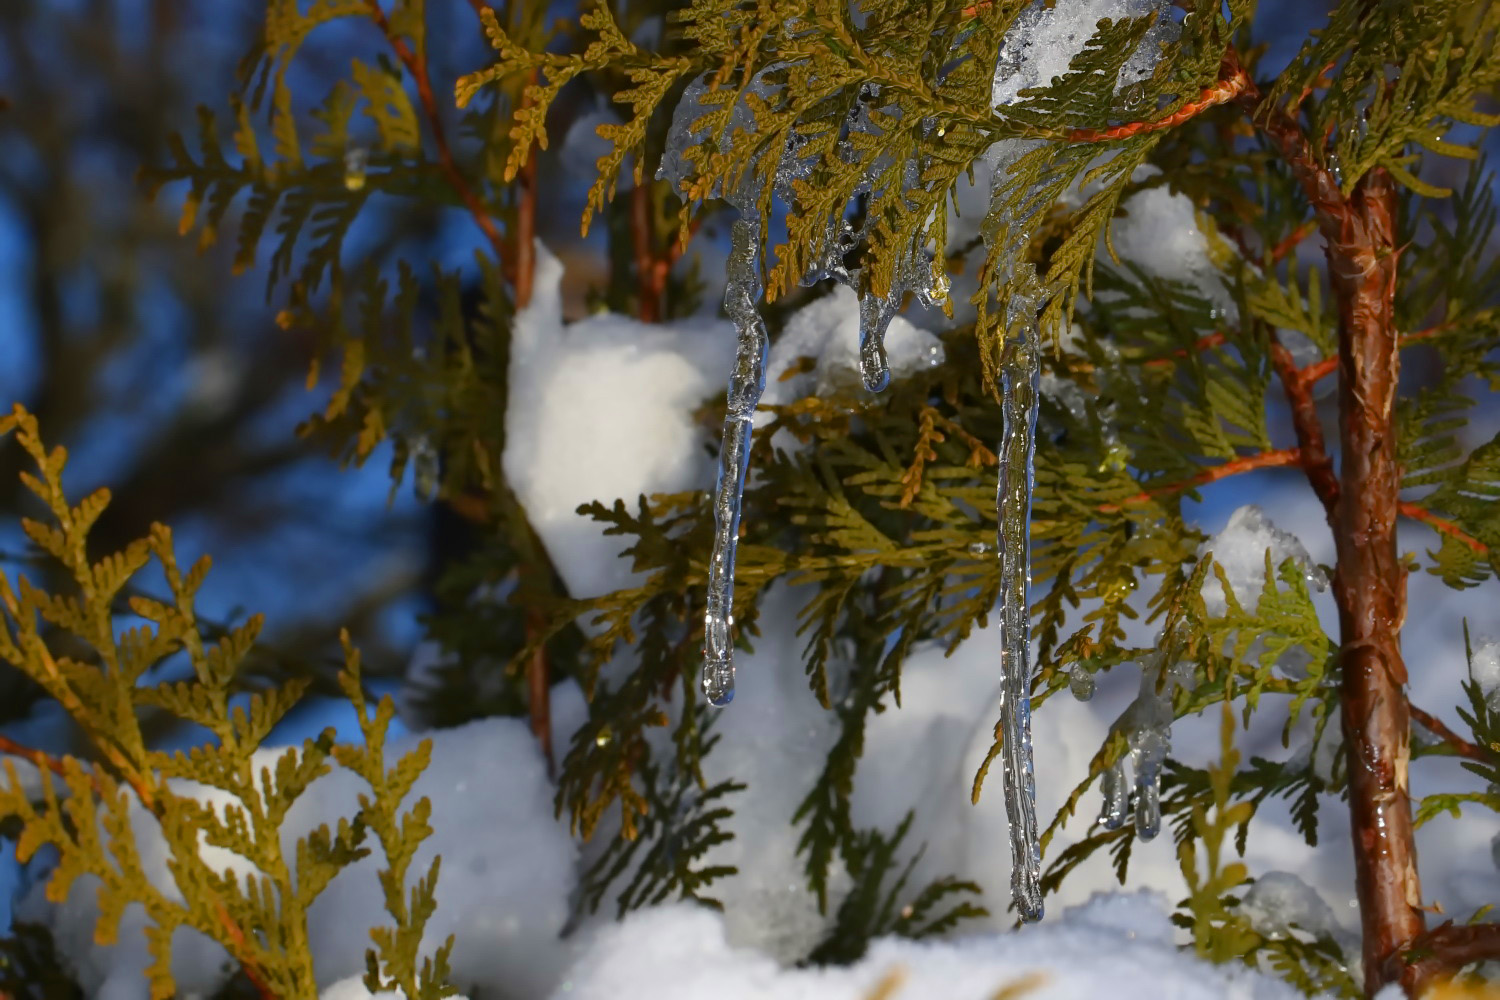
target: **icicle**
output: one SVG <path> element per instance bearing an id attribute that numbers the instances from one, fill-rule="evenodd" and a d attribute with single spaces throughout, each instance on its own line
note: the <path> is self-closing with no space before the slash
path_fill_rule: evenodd
<path id="1" fill-rule="evenodd" d="M 1118 829 L 1124 822 L 1127 812 L 1125 765 L 1128 761 L 1132 775 L 1132 788 L 1129 800 L 1137 837 L 1147 842 L 1159 834 L 1161 825 L 1160 787 L 1162 772 L 1170 749 L 1173 698 L 1177 688 L 1191 686 L 1193 679 L 1192 663 L 1184 659 L 1176 659 L 1170 668 L 1166 667 L 1167 653 L 1158 650 L 1141 668 L 1142 674 L 1139 693 L 1116 722 L 1117 729 L 1125 734 L 1129 750 L 1103 777 L 1101 789 L 1106 800 L 1099 820 L 1106 829 Z"/>
<path id="2" fill-rule="evenodd" d="M 884 339 L 891 320 L 895 315 L 899 296 L 893 287 L 892 294 L 880 299 L 869 293 L 860 298 L 860 323 L 859 366 L 864 385 L 871 392 L 882 392 L 890 383 L 890 375 Z"/>
<path id="3" fill-rule="evenodd" d="M 757 308 L 762 293 L 759 269 L 760 222 L 748 211 L 731 227 L 731 251 L 727 265 L 726 310 L 735 326 L 738 340 L 735 360 L 728 387 L 728 407 L 724 422 L 717 484 L 714 495 L 715 533 L 710 562 L 705 624 L 703 688 L 710 705 L 726 706 L 734 697 L 733 638 L 733 579 L 744 484 L 748 465 L 753 416 L 764 387 L 769 338 Z"/>
<path id="4" fill-rule="evenodd" d="M 1011 324 L 1002 362 L 1003 433 L 1000 446 L 997 509 L 1002 604 L 1001 723 L 1003 736 L 1002 769 L 1012 853 L 1012 896 L 1023 921 L 1040 920 L 1043 910 L 1030 725 L 1029 601 L 1030 585 L 1029 538 L 1039 380 L 1039 367 L 1032 301 L 1019 290 L 1013 294 Z"/>
<path id="5" fill-rule="evenodd" d="M 1101 790 L 1104 799 L 1104 803 L 1100 818 L 1101 825 L 1108 830 L 1115 830 L 1124 825 L 1127 809 L 1127 790 L 1123 758 L 1111 766 L 1101 777 Z"/>

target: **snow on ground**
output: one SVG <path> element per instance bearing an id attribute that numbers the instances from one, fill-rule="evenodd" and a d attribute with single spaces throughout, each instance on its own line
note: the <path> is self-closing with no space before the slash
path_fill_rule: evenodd
<path id="1" fill-rule="evenodd" d="M 1164 897 L 1148 894 L 1104 896 L 1055 920 L 1014 933 L 992 933 L 930 943 L 888 939 L 877 941 L 863 959 L 850 967 L 785 968 L 761 953 L 735 948 L 726 937 L 721 916 L 693 906 L 664 907 L 638 914 L 600 933 L 553 996 L 555 1000 L 863 1000 L 873 997 L 984 1000 L 1007 995 L 1035 1000 L 1092 1000 L 1100 995 L 1123 1000 L 1199 1000 L 1289 1000 L 1300 995 L 1281 982 L 1240 967 L 1209 965 L 1176 949 Z"/>

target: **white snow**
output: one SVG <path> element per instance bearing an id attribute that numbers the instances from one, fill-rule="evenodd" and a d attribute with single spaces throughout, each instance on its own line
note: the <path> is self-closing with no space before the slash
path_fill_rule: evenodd
<path id="1" fill-rule="evenodd" d="M 1470 675 L 1493 710 L 1500 710 L 1500 638 L 1485 635 L 1474 640 L 1471 645 Z"/>
<path id="2" fill-rule="evenodd" d="M 1187 284 L 1220 314 L 1231 318 L 1237 315 L 1235 302 L 1230 288 L 1212 261 L 1208 236 L 1199 226 L 1192 200 L 1163 186 L 1154 186 L 1138 192 L 1121 203 L 1122 215 L 1114 220 L 1111 230 L 1111 242 L 1120 260 L 1130 262 L 1157 279 Z M 1136 177 L 1156 170 L 1137 169 Z M 1100 254 L 1107 256 L 1107 251 L 1101 243 Z"/>
<path id="3" fill-rule="evenodd" d="M 362 975 L 344 979 L 322 991 L 319 996 L 319 1000 L 405 1000 L 404 994 L 399 991 L 384 991 L 377 993 L 372 993 L 365 987 Z M 455 996 L 449 1000 L 467 1000 L 462 996 Z"/>
<path id="4" fill-rule="evenodd" d="M 1267 936 L 1288 936 L 1294 927 L 1315 937 L 1332 939 L 1351 959 L 1359 956 L 1358 938 L 1341 923 L 1331 907 L 1317 891 L 1296 875 L 1281 871 L 1270 871 L 1258 876 L 1244 897 L 1240 908 L 1255 930 Z"/>
<path id="5" fill-rule="evenodd" d="M 693 408 L 722 390 L 735 345 L 728 323 L 701 319 L 660 326 L 606 313 L 568 326 L 562 322 L 559 289 L 562 264 L 539 242 L 533 301 L 515 317 L 503 470 L 572 596 L 593 597 L 628 585 L 633 578 L 627 563 L 617 558 L 629 540 L 603 536 L 600 524 L 576 513 L 577 506 L 596 499 L 608 504 L 622 498 L 633 510 L 639 495 L 700 489 L 711 481 L 713 463 L 705 451 L 706 430 L 692 419 Z"/>
<path id="6" fill-rule="evenodd" d="M 1050 922 L 1020 930 L 929 942 L 886 938 L 875 942 L 862 960 L 850 967 L 784 968 L 762 954 L 733 947 L 726 938 L 721 916 L 692 906 L 674 906 L 641 913 L 600 933 L 572 970 L 553 1000 L 854 1000 L 866 1000 L 883 986 L 899 997 L 942 997 L 946 1000 L 991 1000 L 1007 985 L 1029 1000 L 1087 1000 L 1105 995 L 1117 1000 L 1155 1000 L 1166 995 L 1181 1000 L 1289 1000 L 1300 995 L 1286 984 L 1239 966 L 1212 966 L 1176 949 L 1162 896 L 1105 897 Z"/>
<path id="7" fill-rule="evenodd" d="M 1257 504 L 1249 504 L 1236 510 L 1223 530 L 1199 546 L 1198 557 L 1210 554 L 1223 569 L 1237 601 L 1244 607 L 1253 609 L 1266 584 L 1265 559 L 1269 549 L 1273 572 L 1288 558 L 1295 559 L 1303 569 L 1311 588 L 1318 590 L 1326 589 L 1327 581 L 1321 570 L 1315 566 L 1300 538 L 1276 527 Z M 1202 591 L 1208 615 L 1221 618 L 1227 611 L 1227 603 L 1223 587 L 1216 574 L 1209 574 Z"/>
<path id="8" fill-rule="evenodd" d="M 1176 25 L 1164 15 L 1171 5 L 1155 0 L 1080 0 L 1061 4 L 1038 0 L 1017 18 L 1003 44 L 993 87 L 992 102 L 996 107 L 1019 102 L 1021 90 L 1046 86 L 1069 70 L 1069 64 L 1095 33 L 1100 19 L 1116 20 L 1156 13 L 1162 15 L 1122 69 L 1117 89 L 1148 78 L 1160 56 L 1160 44 L 1176 35 Z"/>

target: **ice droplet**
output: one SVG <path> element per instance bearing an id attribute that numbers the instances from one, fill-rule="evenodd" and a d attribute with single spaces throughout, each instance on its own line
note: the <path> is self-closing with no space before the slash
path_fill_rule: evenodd
<path id="1" fill-rule="evenodd" d="M 1002 357 L 1001 381 L 1003 426 L 998 458 L 997 510 L 1001 603 L 1001 689 L 1002 771 L 1012 856 L 1012 899 L 1024 921 L 1038 921 L 1043 913 L 1040 852 L 1037 825 L 1030 722 L 1030 521 L 1034 476 L 1035 432 L 1039 395 L 1039 359 L 1035 326 L 1035 303 L 1028 293 L 1030 273 L 1023 273 L 1015 283 L 1007 314 L 1009 333 Z"/>
<path id="2" fill-rule="evenodd" d="M 733 637 L 733 580 L 744 485 L 749 459 L 753 415 L 765 385 L 765 370 L 769 341 L 758 307 L 762 292 L 759 268 L 760 228 L 759 219 L 747 212 L 732 224 L 724 306 L 738 333 L 736 355 L 729 382 L 714 502 L 715 530 L 710 560 L 705 619 L 703 689 L 709 704 L 721 707 L 730 703 L 734 696 Z"/>
<path id="3" fill-rule="evenodd" d="M 1096 683 L 1094 677 L 1080 665 L 1075 664 L 1069 671 L 1068 683 L 1070 692 L 1077 701 L 1084 702 L 1091 700 L 1096 691 Z"/>
<path id="4" fill-rule="evenodd" d="M 367 174 L 369 151 L 363 147 L 352 147 L 346 151 L 344 159 L 344 171 L 343 182 L 346 189 L 351 192 L 357 192 L 365 186 Z"/>

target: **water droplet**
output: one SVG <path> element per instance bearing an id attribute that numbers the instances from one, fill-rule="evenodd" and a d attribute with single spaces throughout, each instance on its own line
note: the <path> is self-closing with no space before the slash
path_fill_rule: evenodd
<path id="1" fill-rule="evenodd" d="M 357 192 L 365 186 L 368 166 L 369 151 L 363 147 L 353 147 L 347 150 L 344 159 L 344 185 L 349 192 Z"/>
<path id="2" fill-rule="evenodd" d="M 1074 698 L 1081 702 L 1087 702 L 1093 697 L 1096 691 L 1096 683 L 1094 677 L 1085 669 L 1075 664 L 1069 672 L 1069 689 Z"/>

